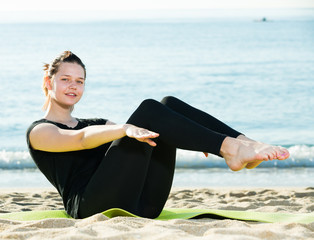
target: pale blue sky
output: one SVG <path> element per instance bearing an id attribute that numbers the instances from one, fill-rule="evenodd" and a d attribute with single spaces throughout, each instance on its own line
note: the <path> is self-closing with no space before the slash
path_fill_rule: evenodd
<path id="1" fill-rule="evenodd" d="M 50 1 L 42 0 L 9 0 L 7 1 L 1 1 L 0 6 L 0 11 L 27 11 L 50 10 L 127 10 L 150 9 L 193 9 L 216 8 L 294 8 L 314 7 L 314 0 L 109 0 L 54 0 Z"/>
<path id="2" fill-rule="evenodd" d="M 191 17 L 208 17 L 241 16 L 245 15 L 252 18 L 261 17 L 267 15 L 271 17 L 282 14 L 277 9 L 287 8 L 292 10 L 298 8 L 309 8 L 308 16 L 314 14 L 314 0 L 109 0 L 21 0 L 0 1 L 0 22 L 28 22 L 65 21 L 69 22 L 86 21 L 91 21 L 107 19 L 140 18 L 162 18 Z M 250 9 L 250 11 L 242 12 L 237 9 Z M 260 9 L 272 9 L 267 12 Z"/>

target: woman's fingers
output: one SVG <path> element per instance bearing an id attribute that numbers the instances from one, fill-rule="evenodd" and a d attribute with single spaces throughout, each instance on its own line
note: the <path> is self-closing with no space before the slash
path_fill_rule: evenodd
<path id="1" fill-rule="evenodd" d="M 137 128 L 135 132 L 138 137 L 142 137 L 144 138 L 151 137 L 155 137 L 156 133 L 153 132 L 146 129 L 141 128 Z"/>
<path id="2" fill-rule="evenodd" d="M 135 139 L 141 142 L 145 142 L 154 147 L 155 146 L 157 145 L 154 141 L 149 138 L 143 137 L 135 137 Z"/>
<path id="3" fill-rule="evenodd" d="M 155 138 L 159 136 L 159 134 L 152 132 L 148 133 L 150 134 L 142 134 L 141 136 L 141 134 L 137 137 L 136 138 L 138 141 L 145 142 L 152 146 L 156 146 L 157 144 L 152 140 L 151 139 L 151 138 Z"/>
<path id="4" fill-rule="evenodd" d="M 148 138 L 149 139 L 145 139 L 145 143 L 146 142 L 151 146 L 155 147 L 157 144 L 155 142 Z"/>
<path id="5" fill-rule="evenodd" d="M 159 136 L 159 134 L 153 132 L 149 132 L 151 133 L 143 134 L 142 137 L 147 138 L 155 138 Z"/>
<path id="6" fill-rule="evenodd" d="M 154 138 L 159 136 L 159 134 L 143 128 L 137 127 L 133 125 L 129 125 L 126 131 L 127 136 L 135 138 Z"/>
<path id="7" fill-rule="evenodd" d="M 151 139 L 159 136 L 159 134 L 148 130 L 143 128 L 135 127 L 137 126 L 133 126 L 129 128 L 127 132 L 127 136 L 134 138 L 139 141 L 141 142 L 145 142 L 152 146 L 156 146 L 157 144 L 152 140 Z"/>
<path id="8" fill-rule="evenodd" d="M 134 135 L 135 138 L 139 138 L 143 139 L 150 138 L 155 138 L 159 136 L 159 134 L 155 133 L 145 133 L 147 134 L 143 133 L 138 133 Z"/>

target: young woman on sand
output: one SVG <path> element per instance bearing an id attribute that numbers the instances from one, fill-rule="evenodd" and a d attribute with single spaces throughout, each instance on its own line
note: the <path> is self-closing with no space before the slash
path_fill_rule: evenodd
<path id="1" fill-rule="evenodd" d="M 160 214 L 168 197 L 171 188 L 175 166 L 176 148 L 204 152 L 205 156 L 210 153 L 223 157 L 231 170 L 237 171 L 243 168 L 254 168 L 263 161 L 276 159 L 283 160 L 289 157 L 289 152 L 284 148 L 257 142 L 248 138 L 210 115 L 187 104 L 174 97 L 166 97 L 160 102 L 150 99 L 144 100 L 130 117 L 126 124 L 116 124 L 104 119 L 78 119 L 71 115 L 74 106 L 82 96 L 86 79 L 86 69 L 81 60 L 74 54 L 69 51 L 65 51 L 50 64 L 46 64 L 43 88 L 46 95 L 46 102 L 44 106 L 46 113 L 43 119 L 33 122 L 27 131 L 27 141 L 30 153 L 38 167 L 59 192 L 63 200 L 64 206 L 68 214 L 75 218 L 84 218 L 111 208 L 121 208 L 143 217 L 154 218 Z"/>

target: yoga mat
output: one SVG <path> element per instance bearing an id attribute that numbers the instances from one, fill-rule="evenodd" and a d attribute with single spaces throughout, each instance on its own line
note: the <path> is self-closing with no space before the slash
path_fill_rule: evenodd
<path id="1" fill-rule="evenodd" d="M 289 213 L 273 212 L 275 213 L 267 212 L 262 212 L 240 211 L 228 210 L 206 209 L 191 209 L 169 208 L 165 208 L 157 219 L 158 220 L 184 219 L 199 218 L 227 219 L 231 219 L 249 221 L 253 221 L 269 223 L 310 223 L 314 222 L 314 213 L 295 214 Z M 46 210 L 44 211 L 33 211 L 17 212 L 0 214 L 0 219 L 16 220 L 21 221 L 40 220 L 50 218 L 72 218 L 63 210 Z M 140 217 L 133 214 L 122 209 L 117 208 L 113 208 L 103 212 L 104 215 L 110 218 L 119 216 Z"/>

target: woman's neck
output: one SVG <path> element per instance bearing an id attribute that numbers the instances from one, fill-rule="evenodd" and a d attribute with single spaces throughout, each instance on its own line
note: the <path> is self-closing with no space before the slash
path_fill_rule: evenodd
<path id="1" fill-rule="evenodd" d="M 53 104 L 51 101 L 47 109 L 46 113 L 44 117 L 45 119 L 71 126 L 75 125 L 77 124 L 77 120 L 73 117 L 71 116 L 72 108 L 70 107 L 63 107 L 56 104 Z"/>

